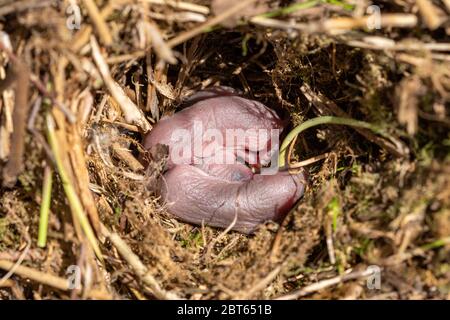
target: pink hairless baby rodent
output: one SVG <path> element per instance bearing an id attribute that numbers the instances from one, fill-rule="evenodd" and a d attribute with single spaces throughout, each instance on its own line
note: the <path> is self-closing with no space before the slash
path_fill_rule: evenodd
<path id="1" fill-rule="evenodd" d="M 169 212 L 184 221 L 199 225 L 204 224 L 216 227 L 225 228 L 233 224 L 233 230 L 249 234 L 255 231 L 258 226 L 268 220 L 279 221 L 283 218 L 298 199 L 303 195 L 306 182 L 305 172 L 293 174 L 283 171 L 265 175 L 258 173 L 253 173 L 250 167 L 258 167 L 269 164 L 272 154 L 269 149 L 278 143 L 270 133 L 283 130 L 283 123 L 274 111 L 257 101 L 244 98 L 228 87 L 215 87 L 197 93 L 188 99 L 189 106 L 169 117 L 163 117 L 145 138 L 144 144 L 146 149 L 151 149 L 160 144 L 169 146 L 168 170 L 165 174 L 161 195 L 167 204 Z M 234 137 L 228 134 L 233 131 Z"/>

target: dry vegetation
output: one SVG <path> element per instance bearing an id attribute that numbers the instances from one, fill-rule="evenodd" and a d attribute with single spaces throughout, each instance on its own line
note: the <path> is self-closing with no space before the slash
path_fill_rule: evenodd
<path id="1" fill-rule="evenodd" d="M 348 0 L 247 1 L 159 0 L 65 0 L 0 0 L 0 175 L 0 299 L 50 299 L 87 298 L 148 299 L 315 298 L 448 299 L 450 295 L 450 92 L 450 0 L 392 0 L 388 1 Z M 218 84 L 232 86 L 278 110 L 295 125 L 314 117 L 328 115 L 349 117 L 382 126 L 388 138 L 342 126 L 323 125 L 300 134 L 291 153 L 291 162 L 320 157 L 308 165 L 310 184 L 306 194 L 280 227 L 270 222 L 252 236 L 181 223 L 171 217 L 155 194 L 155 180 L 161 173 L 161 160 L 149 155 L 150 165 L 145 170 L 137 159 L 143 151 L 140 142 L 144 133 L 163 115 L 176 111 L 181 101 L 196 90 Z M 82 273 L 80 290 L 68 290 L 67 269 L 76 264 Z M 366 279 L 375 264 L 381 271 L 381 289 L 367 289 Z M 45 213 L 49 213 L 47 238 L 41 233 L 46 230 Z"/>

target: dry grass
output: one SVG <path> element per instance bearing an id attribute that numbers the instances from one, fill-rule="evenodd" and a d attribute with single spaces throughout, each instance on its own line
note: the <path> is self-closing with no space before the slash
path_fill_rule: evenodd
<path id="1" fill-rule="evenodd" d="M 450 298 L 450 136 L 449 132 L 450 30 L 448 1 L 267 1 L 255 7 L 255 1 L 180 1 L 162 0 L 78 1 L 81 11 L 80 28 L 71 30 L 77 12 L 76 1 L 5 1 L 0 1 L 0 165 L 2 180 L 0 191 L 0 279 L 0 299 L 46 299 L 93 298 L 146 299 L 317 298 L 446 299 Z M 382 126 L 390 139 L 381 139 L 367 131 L 328 125 L 306 131 L 297 139 L 291 161 L 307 160 L 311 180 L 307 193 L 280 227 L 270 222 L 252 236 L 181 223 L 171 217 L 155 194 L 157 179 L 163 170 L 161 160 L 147 154 L 149 165 L 145 171 L 136 159 L 144 151 L 139 141 L 163 115 L 176 111 L 181 101 L 196 90 L 218 84 L 230 85 L 278 110 L 295 125 L 313 117 L 328 115 L 345 116 Z M 37 246 L 44 172 L 54 167 L 46 247 Z M 75 265 L 82 271 L 78 290 L 71 290 L 66 281 L 68 267 Z M 381 288 L 368 289 L 366 280 L 375 264 L 381 271 Z M 381 7 L 380 20 L 373 14 L 377 8 L 369 5 Z M 47 135 L 54 125 L 53 136 Z"/>

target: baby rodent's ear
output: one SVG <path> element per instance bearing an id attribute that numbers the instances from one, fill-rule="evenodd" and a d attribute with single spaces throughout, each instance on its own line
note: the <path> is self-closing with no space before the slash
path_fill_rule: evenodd
<path id="1" fill-rule="evenodd" d="M 167 161 L 169 153 L 169 147 L 166 145 L 158 143 L 148 149 L 139 156 L 139 161 L 147 168 L 150 164 L 154 164 L 157 166 L 162 166 L 161 169 L 162 173 L 168 169 Z"/>
<path id="2" fill-rule="evenodd" d="M 164 144 L 157 143 L 157 144 L 151 147 L 148 151 L 149 155 L 149 159 L 154 162 L 160 162 L 164 161 L 167 162 L 167 160 L 169 153 L 169 146 L 168 146 Z"/>
<path id="3" fill-rule="evenodd" d="M 168 169 L 168 161 L 169 147 L 166 145 L 158 143 L 147 150 L 145 155 L 141 161 L 145 163 L 147 178 L 147 182 L 146 186 L 147 190 L 154 194 L 159 196 L 163 182 L 163 175 Z"/>

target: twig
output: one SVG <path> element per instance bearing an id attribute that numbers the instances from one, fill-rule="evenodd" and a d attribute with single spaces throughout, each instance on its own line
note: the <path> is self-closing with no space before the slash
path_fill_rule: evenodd
<path id="1" fill-rule="evenodd" d="M 25 248 L 21 254 L 18 259 L 9 270 L 0 280 L 0 287 L 13 275 L 20 266 L 26 256 L 27 255 L 31 245 L 31 242 L 28 242 Z"/>
<path id="2" fill-rule="evenodd" d="M 128 124 L 123 122 L 117 121 L 113 121 L 106 119 L 102 119 L 101 122 L 116 126 L 121 127 L 129 131 L 134 132 L 139 132 L 139 128 L 137 126 Z"/>
<path id="3" fill-rule="evenodd" d="M 307 29 L 307 26 L 303 24 L 299 24 L 294 22 L 290 20 L 288 21 L 270 18 L 265 17 L 261 16 L 256 16 L 249 19 L 249 22 L 253 24 L 265 27 L 292 30 L 303 30 Z"/>
<path id="4" fill-rule="evenodd" d="M 93 230 L 86 215 L 85 214 L 81 203 L 70 180 L 65 168 L 61 157 L 58 143 L 56 138 L 54 121 L 50 114 L 47 114 L 46 120 L 47 128 L 47 134 L 50 145 L 53 151 L 57 169 L 65 192 L 71 208 L 74 214 L 85 234 L 95 253 L 99 260 L 103 262 L 103 258 Z"/>
<path id="5" fill-rule="evenodd" d="M 289 164 L 289 168 L 293 168 L 294 169 L 304 167 L 324 159 L 328 157 L 330 153 L 324 153 L 324 154 L 316 156 L 310 158 L 299 162 L 291 163 Z"/>
<path id="6" fill-rule="evenodd" d="M 218 15 L 214 17 L 209 19 L 205 22 L 190 30 L 184 32 L 174 38 L 170 39 L 167 43 L 170 47 L 174 47 L 185 42 L 194 37 L 202 33 L 206 30 L 216 25 L 239 12 L 249 5 L 257 1 L 258 0 L 245 0 L 240 2 Z"/>
<path id="7" fill-rule="evenodd" d="M 52 183 L 52 174 L 53 174 L 52 170 L 49 166 L 45 166 L 44 177 L 42 196 L 40 211 L 39 227 L 38 236 L 38 240 L 37 245 L 40 247 L 46 247 L 48 225 L 49 213 L 51 199 Z"/>
<path id="8" fill-rule="evenodd" d="M 50 162 L 54 163 L 54 158 L 50 148 L 46 141 L 44 137 L 35 127 L 36 118 L 37 116 L 42 103 L 42 99 L 39 95 L 34 103 L 29 117 L 27 125 L 27 129 L 33 134 L 36 139 L 42 146 Z"/>
<path id="9" fill-rule="evenodd" d="M 134 171 L 140 171 L 144 169 L 144 166 L 133 156 L 129 150 L 121 146 L 117 143 L 113 143 L 112 148 L 117 157 L 124 162 Z"/>
<path id="10" fill-rule="evenodd" d="M 92 55 L 94 59 L 108 89 L 110 93 L 120 106 L 124 115 L 126 121 L 129 123 L 135 124 L 141 128 L 144 133 L 150 130 L 151 126 L 143 113 L 130 99 L 125 93 L 121 87 L 115 82 L 110 73 L 109 68 L 104 59 L 101 53 L 97 42 L 94 36 L 91 36 L 91 42 Z"/>
<path id="11" fill-rule="evenodd" d="M 420 13 L 422 16 L 425 23 L 430 30 L 434 30 L 438 28 L 441 24 L 443 21 L 439 15 L 436 8 L 432 3 L 430 0 L 416 0 L 416 3 Z"/>
<path id="12" fill-rule="evenodd" d="M 275 235 L 272 245 L 270 253 L 270 258 L 271 262 L 275 262 L 277 259 L 277 255 L 280 249 L 280 248 L 282 237 L 283 230 L 287 224 L 289 220 L 287 217 L 292 212 L 292 208 L 289 213 L 285 216 L 278 229 Z"/>
<path id="13" fill-rule="evenodd" d="M 327 20 L 323 23 L 323 28 L 330 33 L 334 33 L 338 32 L 347 31 L 358 28 L 366 28 L 374 23 L 374 19 L 372 15 L 368 15 L 361 17 L 356 18 L 348 17 L 343 17 L 331 18 Z M 379 21 L 380 25 L 376 27 L 383 28 L 393 27 L 402 28 L 411 28 L 417 25 L 418 20 L 416 15 L 412 14 L 381 14 Z"/>
<path id="14" fill-rule="evenodd" d="M 327 250 L 331 265 L 335 265 L 336 263 L 336 257 L 334 245 L 334 238 L 333 233 L 332 222 L 328 220 L 330 219 L 325 219 L 326 226 L 325 227 L 326 240 Z"/>
<path id="15" fill-rule="evenodd" d="M 273 270 L 266 276 L 255 284 L 254 286 L 244 292 L 243 292 L 241 296 L 239 296 L 239 299 L 245 300 L 251 298 L 258 292 L 262 290 L 268 286 L 278 275 L 281 270 L 282 266 L 280 266 L 282 265 L 278 266 Z"/>
<path id="16" fill-rule="evenodd" d="M 431 51 L 446 52 L 450 51 L 450 43 L 418 43 L 398 43 L 390 39 L 382 37 L 364 37 L 364 41 L 358 40 L 349 39 L 346 43 L 347 45 L 366 49 L 377 50 L 405 51 L 423 51 L 427 50 Z"/>
<path id="17" fill-rule="evenodd" d="M 298 138 L 298 136 L 297 134 L 291 142 L 290 141 L 287 157 L 287 163 L 290 164 L 291 162 L 291 156 Z"/>
<path id="18" fill-rule="evenodd" d="M 0 49 L 6 52 L 11 59 L 12 68 L 4 81 L 0 82 L 0 86 L 15 84 L 15 100 L 13 114 L 13 131 L 11 135 L 11 142 L 10 144 L 12 147 L 9 155 L 7 164 L 3 171 L 3 186 L 12 186 L 16 183 L 18 175 L 24 170 L 23 158 L 25 147 L 26 123 L 26 119 L 29 107 L 28 101 L 29 85 L 29 74 L 28 67 L 21 60 L 14 56 L 10 50 L 2 43 L 0 43 Z"/>
<path id="19" fill-rule="evenodd" d="M 79 197 L 85 210 L 96 233 L 99 233 L 99 216 L 93 196 L 89 189 L 89 172 L 86 166 L 87 161 L 85 155 L 84 147 L 82 139 L 83 135 L 81 131 L 81 124 L 79 123 L 75 125 L 68 126 L 68 131 L 71 143 L 72 144 L 71 148 L 66 150 L 71 161 L 72 173 L 74 169 L 76 173 L 73 177 L 73 181 L 79 193 Z"/>
<path id="20" fill-rule="evenodd" d="M 145 35 L 146 41 L 145 45 L 150 44 L 154 49 L 158 57 L 164 61 L 176 65 L 177 61 L 172 50 L 165 41 L 161 32 L 157 25 L 155 23 L 151 23 L 147 21 L 140 21 L 137 25 L 138 28 L 142 29 Z"/>
<path id="21" fill-rule="evenodd" d="M 442 1 L 447 9 L 447 11 L 449 11 L 450 13 L 450 0 L 442 0 Z"/>
<path id="22" fill-rule="evenodd" d="M 358 18 L 344 17 L 331 18 L 324 21 L 303 23 L 299 23 L 265 17 L 264 15 L 260 15 L 249 18 L 249 22 L 266 27 L 302 31 L 308 33 L 320 33 L 339 34 L 349 32 L 354 29 L 361 28 L 366 28 L 372 22 L 373 16 L 366 16 Z M 380 28 L 395 27 L 411 28 L 417 24 L 417 17 L 412 14 L 385 14 L 380 17 Z"/>
<path id="23" fill-rule="evenodd" d="M 386 266 L 390 266 L 398 264 L 415 256 L 419 256 L 430 250 L 435 249 L 441 247 L 450 245 L 450 236 L 448 237 L 442 238 L 432 242 L 406 252 L 395 254 L 385 259 L 380 263 Z"/>
<path id="24" fill-rule="evenodd" d="M 367 268 L 366 270 L 352 272 L 339 276 L 330 279 L 326 279 L 292 292 L 288 294 L 279 297 L 274 300 L 294 300 L 325 288 L 327 288 L 346 281 L 367 277 L 374 274 L 375 271 L 371 268 Z"/>
<path id="25" fill-rule="evenodd" d="M 109 65 L 113 65 L 118 64 L 132 60 L 137 60 L 140 58 L 144 57 L 146 54 L 146 50 L 136 50 L 135 52 L 123 54 L 121 55 L 107 57 L 105 60 Z"/>
<path id="26" fill-rule="evenodd" d="M 210 14 L 210 9 L 206 6 L 199 5 L 187 2 L 180 1 L 176 0 L 141 0 L 139 1 L 148 3 L 152 4 L 163 5 L 171 6 L 172 8 L 189 11 L 200 13 L 206 15 Z"/>
<path id="27" fill-rule="evenodd" d="M 320 0 L 309 0 L 311 1 L 307 1 L 298 3 L 294 3 L 285 7 L 282 7 L 277 9 L 257 16 L 258 17 L 271 18 L 276 17 L 282 15 L 288 15 L 295 12 L 311 8 L 319 4 Z"/>
<path id="28" fill-rule="evenodd" d="M 156 298 L 161 299 L 168 300 L 172 300 L 181 299 L 174 293 L 165 291 L 159 284 L 142 262 L 141 262 L 139 258 L 120 237 L 117 233 L 111 232 L 103 225 L 101 225 L 101 231 L 104 236 L 108 238 L 116 248 L 120 254 L 130 265 L 133 269 L 137 275 L 146 285 L 150 287 L 152 293 Z"/>
<path id="29" fill-rule="evenodd" d="M 108 27 L 105 21 L 100 13 L 98 8 L 93 0 L 83 0 L 83 2 L 86 7 L 87 11 L 95 26 L 98 31 L 100 37 L 103 44 L 108 46 L 112 44 L 113 39 Z"/>
<path id="30" fill-rule="evenodd" d="M 74 114 L 62 103 L 57 99 L 56 99 L 52 93 L 48 92 L 44 85 L 39 79 L 37 76 L 31 73 L 30 75 L 30 79 L 31 81 L 34 85 L 43 95 L 51 100 L 52 104 L 56 106 L 64 115 L 69 122 L 70 123 L 74 123 L 76 122 L 76 118 Z"/>
<path id="31" fill-rule="evenodd" d="M 72 51 L 77 52 L 81 50 L 86 44 L 89 40 L 93 30 L 93 26 L 90 24 L 84 24 L 80 31 L 77 32 L 72 43 L 71 47 Z M 109 1 L 100 11 L 100 15 L 103 20 L 105 19 L 114 12 L 116 6 L 120 5 L 127 0 L 117 0 L 113 1 Z"/>
<path id="32" fill-rule="evenodd" d="M 233 220 L 227 228 L 222 232 L 214 239 L 210 242 L 207 248 L 205 256 L 205 261 L 208 263 L 210 260 L 210 256 L 215 244 L 220 240 L 227 234 L 229 233 L 236 223 L 237 222 L 238 214 L 238 209 L 236 206 L 235 211 L 235 215 Z"/>
<path id="33" fill-rule="evenodd" d="M 148 81 L 147 88 L 147 95 L 146 110 L 151 112 L 152 117 L 157 121 L 159 120 L 160 115 L 160 111 L 158 105 L 158 100 L 156 92 L 156 85 L 154 84 L 150 81 Z M 149 50 L 146 55 L 145 60 L 146 58 L 146 71 L 147 75 L 153 74 L 154 72 L 152 65 L 151 56 L 151 51 Z"/>
<path id="34" fill-rule="evenodd" d="M 14 274 L 16 274 L 22 277 L 30 279 L 39 283 L 53 287 L 60 290 L 67 291 L 71 290 L 68 280 L 57 276 L 52 275 L 46 272 L 41 272 L 31 268 L 17 265 L 14 270 Z M 102 290 L 97 290 L 93 289 L 88 292 L 87 296 L 94 299 L 111 299 L 111 295 L 109 293 Z M 0 260 L 0 269 L 7 270 L 11 270 L 17 264 L 13 262 L 6 260 Z M 78 292 L 82 292 L 82 289 L 74 289 Z"/>
<path id="35" fill-rule="evenodd" d="M 29 80 L 27 78 L 26 82 L 31 81 L 38 90 L 42 94 L 50 99 L 54 105 L 58 107 L 64 114 L 70 123 L 75 123 L 76 119 L 72 112 L 65 107 L 64 104 L 60 103 L 52 94 L 47 91 L 45 87 L 42 83 L 37 76 L 32 73 L 27 69 L 27 73 Z M 0 49 L 4 51 L 8 56 L 12 63 L 21 64 L 20 60 L 11 50 L 9 46 L 4 43 L 0 41 Z M 25 83 L 22 80 L 21 83 Z"/>

